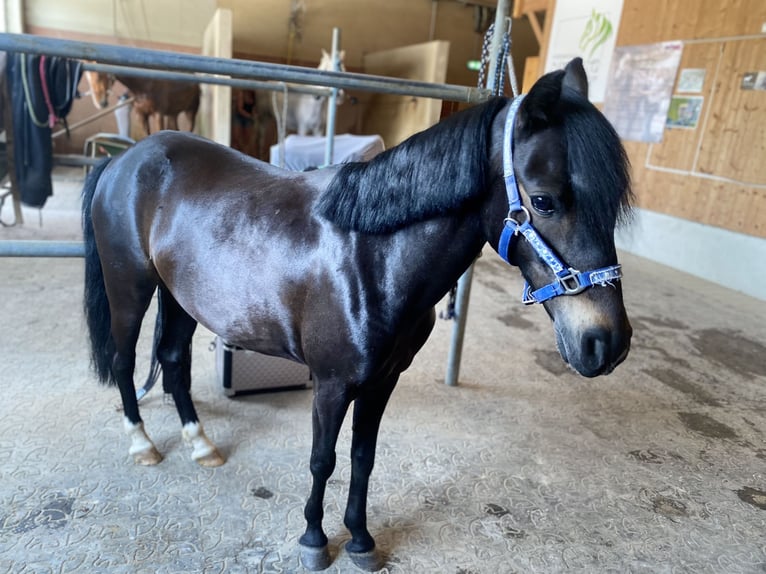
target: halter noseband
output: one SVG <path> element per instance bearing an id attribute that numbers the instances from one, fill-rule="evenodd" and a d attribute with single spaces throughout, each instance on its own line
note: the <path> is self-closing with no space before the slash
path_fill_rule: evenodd
<path id="1" fill-rule="evenodd" d="M 512 147 L 515 118 L 524 96 L 522 95 L 513 100 L 507 114 L 504 135 L 503 165 L 505 182 L 509 205 L 509 210 L 498 245 L 498 254 L 511 265 L 508 254 L 513 238 L 521 233 L 553 272 L 557 278 L 551 283 L 533 291 L 526 281 L 522 297 L 523 304 L 541 303 L 560 295 L 575 295 L 594 285 L 605 286 L 622 278 L 621 265 L 616 265 L 600 268 L 587 272 L 581 272 L 564 264 L 555 254 L 538 233 L 531 223 L 531 214 L 522 204 L 513 165 Z"/>

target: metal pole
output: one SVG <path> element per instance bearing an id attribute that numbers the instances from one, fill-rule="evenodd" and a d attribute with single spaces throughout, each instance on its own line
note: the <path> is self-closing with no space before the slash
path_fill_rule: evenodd
<path id="1" fill-rule="evenodd" d="M 334 143 L 337 105 L 338 92 L 338 88 L 333 88 L 327 104 L 326 137 L 325 158 L 324 162 L 326 166 L 334 164 Z M 331 55 L 333 64 L 333 70 L 339 71 L 339 56 L 340 34 L 340 29 L 336 27 L 333 30 Z"/>
<path id="2" fill-rule="evenodd" d="M 471 285 L 474 268 L 473 263 L 459 280 L 457 289 L 455 305 L 455 314 L 452 338 L 445 381 L 447 386 L 457 386 L 468 310 Z M 492 94 L 495 90 L 495 83 L 498 55 L 501 45 L 505 18 L 507 17 L 509 4 L 508 0 L 498 0 L 495 22 L 494 32 L 491 45 L 489 71 L 487 75 L 487 88 Z M 498 65 L 504 65 L 501 61 Z"/>
<path id="3" fill-rule="evenodd" d="M 102 72 L 119 76 L 141 77 L 153 79 L 183 82 L 209 84 L 224 85 L 237 88 L 270 91 L 283 91 L 285 83 L 243 79 L 182 72 L 169 72 L 158 70 L 91 63 L 83 63 L 82 69 L 88 71 Z M 317 86 L 307 86 L 298 85 L 289 87 L 291 92 L 320 96 L 327 96 L 331 95 L 331 89 Z"/>
<path id="4" fill-rule="evenodd" d="M 50 137 L 55 138 L 75 130 L 113 112 L 118 109 L 133 103 L 134 98 L 130 98 L 111 107 L 104 109 L 89 117 L 68 126 L 68 129 L 62 129 L 53 133 Z"/>
<path id="5" fill-rule="evenodd" d="M 97 60 L 102 63 L 179 71 L 203 73 L 253 79 L 268 79 L 310 85 L 321 85 L 338 88 L 399 95 L 405 95 L 474 103 L 486 101 L 490 94 L 485 90 L 471 87 L 446 84 L 439 84 L 380 76 L 334 71 L 322 71 L 312 68 L 274 64 L 253 61 L 178 53 L 133 47 L 84 42 L 24 34 L 1 33 L 0 38 L 0 50 L 57 56 L 86 60 Z"/>
<path id="6" fill-rule="evenodd" d="M 69 258 L 84 257 L 85 253 L 83 242 L 69 241 L 43 241 L 21 240 L 2 240 L 0 243 L 0 257 L 65 257 Z"/>

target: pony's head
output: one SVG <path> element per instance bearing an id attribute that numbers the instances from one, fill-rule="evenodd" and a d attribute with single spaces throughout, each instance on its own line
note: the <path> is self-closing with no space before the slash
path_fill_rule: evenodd
<path id="1" fill-rule="evenodd" d="M 328 71 L 335 70 L 331 54 L 326 51 L 327 50 L 322 49 L 322 56 L 319 64 L 317 69 L 319 70 Z M 345 72 L 346 71 L 344 63 L 345 50 L 339 50 L 338 55 L 339 71 Z"/>
<path id="2" fill-rule="evenodd" d="M 587 99 L 588 85 L 581 59 L 575 59 L 563 70 L 544 75 L 533 87 L 521 103 L 514 121 L 513 142 L 513 164 L 523 208 L 508 216 L 519 224 L 529 221 L 564 269 L 558 276 L 545 251 L 535 247 L 535 234 L 520 233 L 511 239 L 507 255 L 510 261 L 519 266 L 529 285 L 527 295 L 549 285 L 563 295 L 546 299 L 551 290 L 538 291 L 542 303 L 553 321 L 558 348 L 562 358 L 580 374 L 590 377 L 608 373 L 628 355 L 632 330 L 624 307 L 614 239 L 615 225 L 630 214 L 631 191 L 628 161 L 618 136 L 607 120 Z M 578 277 L 559 279 L 583 271 Z M 595 286 L 583 288 L 591 280 Z"/>
<path id="3" fill-rule="evenodd" d="M 96 108 L 101 109 L 108 107 L 108 98 L 114 79 L 113 75 L 89 70 L 84 72 L 89 88 L 89 92 Z"/>

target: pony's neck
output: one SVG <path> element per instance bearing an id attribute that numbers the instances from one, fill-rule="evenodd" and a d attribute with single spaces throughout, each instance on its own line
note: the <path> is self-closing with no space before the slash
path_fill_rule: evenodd
<path id="1" fill-rule="evenodd" d="M 394 286 L 388 295 L 391 303 L 404 316 L 416 316 L 435 306 L 444 296 L 477 257 L 486 241 L 479 213 L 475 211 L 466 211 L 446 217 L 436 218 L 404 228 L 381 238 L 390 250 L 385 259 L 385 268 L 380 269 L 387 279 L 387 284 Z"/>
<path id="2" fill-rule="evenodd" d="M 347 164 L 341 167 L 328 187 L 318 199 L 316 206 L 319 213 L 343 229 L 376 234 L 392 232 L 410 225 L 459 212 L 470 205 L 483 201 L 490 172 L 489 149 L 494 131 L 493 122 L 506 101 L 498 99 L 456 114 L 379 155 L 367 163 Z"/>

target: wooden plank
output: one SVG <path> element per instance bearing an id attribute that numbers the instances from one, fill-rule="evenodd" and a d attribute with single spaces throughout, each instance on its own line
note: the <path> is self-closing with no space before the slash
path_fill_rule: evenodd
<path id="1" fill-rule="evenodd" d="M 383 139 L 387 148 L 399 143 L 411 135 L 429 127 L 439 120 L 441 113 L 441 100 L 377 94 L 372 97 L 363 120 L 364 133 L 379 134 Z M 364 72 L 369 74 L 440 83 L 445 82 L 449 52 L 449 43 L 444 41 L 431 42 L 376 52 L 364 56 Z"/>
<path id="2" fill-rule="evenodd" d="M 549 4 L 548 0 L 514 0 L 511 17 L 514 18 L 520 18 L 525 15 L 533 14 L 535 12 L 548 10 Z"/>
<path id="3" fill-rule="evenodd" d="M 543 40 L 540 45 L 540 50 L 539 55 L 540 61 L 539 70 L 540 74 L 545 73 L 545 64 L 550 42 L 550 38 L 553 21 L 553 15 L 555 11 L 556 4 L 556 0 L 548 0 L 548 4 L 545 21 L 543 29 Z"/>
<path id="4" fill-rule="evenodd" d="M 689 68 L 706 69 L 705 80 L 701 93 L 695 94 L 678 94 L 682 95 L 691 95 L 704 97 L 702 112 L 698 125 L 695 129 L 665 129 L 662 143 L 652 145 L 650 163 L 655 166 L 691 171 L 698 147 L 702 140 L 704 119 L 710 112 L 710 97 L 713 90 L 713 83 L 723 44 L 717 42 L 706 44 L 691 44 L 684 47 L 683 53 L 679 69 Z M 675 86 L 674 93 L 678 92 Z"/>
<path id="5" fill-rule="evenodd" d="M 701 172 L 752 183 L 766 185 L 766 164 L 763 160 L 766 155 L 766 91 L 740 89 L 744 73 L 766 69 L 766 37 L 757 39 L 729 42 L 725 44 L 708 121 L 700 149 L 697 169 Z"/>
<path id="6" fill-rule="evenodd" d="M 618 45 L 648 44 L 663 41 L 709 39 L 761 34 L 761 26 L 766 20 L 766 3 L 762 0 L 679 0 L 672 2 L 665 0 L 624 0 L 622 21 L 618 32 Z"/>
<path id="7" fill-rule="evenodd" d="M 536 13 L 532 12 L 527 14 L 529 21 L 530 25 L 537 40 L 541 46 L 543 42 L 543 33 L 538 19 Z"/>
<path id="8" fill-rule="evenodd" d="M 531 88 L 540 76 L 540 57 L 528 57 L 525 62 L 522 85 L 522 93 L 528 93 Z"/>
<path id="9" fill-rule="evenodd" d="M 199 133 L 204 136 L 224 145 L 230 145 L 231 135 L 231 90 L 230 86 L 203 84 L 198 126 Z M 231 10 L 221 8 L 216 10 L 205 32 L 203 42 L 203 54 L 223 58 L 232 58 L 232 14 Z"/>
<path id="10" fill-rule="evenodd" d="M 758 237 L 766 237 L 766 190 L 747 183 L 766 185 L 766 129 L 766 105 L 763 91 L 742 91 L 740 87 L 743 72 L 762 70 L 766 61 L 766 37 L 755 38 L 766 19 L 766 2 L 750 0 L 680 0 L 676 2 L 661 0 L 625 0 L 617 41 L 618 46 L 642 44 L 674 40 L 686 40 L 681 67 L 704 68 L 707 72 L 701 95 L 705 98 L 701 121 L 695 130 L 666 129 L 663 143 L 651 145 L 634 142 L 624 142 L 632 164 L 633 180 L 639 206 L 654 211 Z"/>

